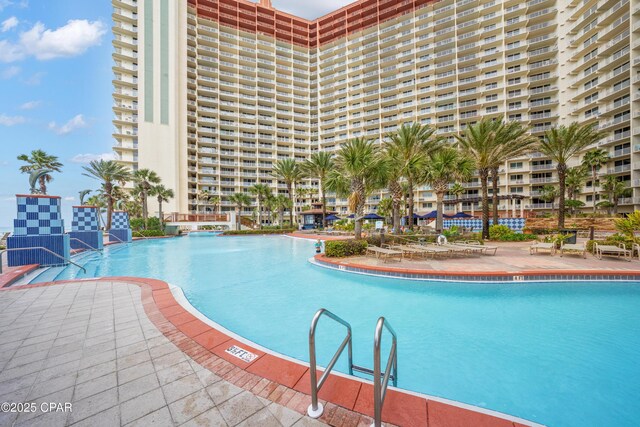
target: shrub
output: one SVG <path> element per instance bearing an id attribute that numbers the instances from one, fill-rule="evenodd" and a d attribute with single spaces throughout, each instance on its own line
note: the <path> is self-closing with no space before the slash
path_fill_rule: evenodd
<path id="1" fill-rule="evenodd" d="M 512 234 L 505 235 L 500 238 L 501 239 L 496 239 L 496 240 L 508 242 L 515 242 L 535 240 L 539 237 L 538 236 L 533 234 L 521 233 L 510 233 Z"/>
<path id="2" fill-rule="evenodd" d="M 293 232 L 298 230 L 292 228 L 288 228 L 282 229 L 278 229 L 258 230 L 228 230 L 223 233 L 223 235 L 258 235 L 285 234 Z"/>
<path id="3" fill-rule="evenodd" d="M 635 211 L 629 214 L 626 218 L 616 219 L 614 220 L 616 229 L 625 236 L 630 239 L 634 239 L 636 231 L 640 231 L 640 211 Z"/>
<path id="4" fill-rule="evenodd" d="M 365 254 L 368 244 L 367 240 L 354 240 L 351 239 L 347 240 L 343 240 L 325 241 L 325 255 L 328 257 L 345 257 Z"/>
<path id="5" fill-rule="evenodd" d="M 132 235 L 134 238 L 137 237 L 158 237 L 165 236 L 165 233 L 161 230 L 144 230 L 136 231 L 138 230 L 134 231 L 133 231 Z"/>
<path id="6" fill-rule="evenodd" d="M 144 229 L 144 220 L 141 218 L 131 218 L 130 221 L 130 228 L 135 231 Z"/>
<path id="7" fill-rule="evenodd" d="M 161 230 L 161 226 L 159 218 L 155 217 L 149 217 L 147 220 L 147 230 Z"/>
<path id="8" fill-rule="evenodd" d="M 490 239 L 495 240 L 502 240 L 502 238 L 506 236 L 514 233 L 508 226 L 499 224 L 495 224 L 497 225 L 491 225 L 489 229 L 489 231 Z"/>

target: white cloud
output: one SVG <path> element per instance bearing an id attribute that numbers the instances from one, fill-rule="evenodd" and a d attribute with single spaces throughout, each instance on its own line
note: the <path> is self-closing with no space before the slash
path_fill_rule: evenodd
<path id="1" fill-rule="evenodd" d="M 11 6 L 15 6 L 20 8 L 24 8 L 28 7 L 28 0 L 21 0 L 21 1 L 17 3 L 13 1 L 9 0 L 0 0 L 0 12 L 5 8 Z"/>
<path id="2" fill-rule="evenodd" d="M 15 76 L 20 72 L 21 68 L 17 66 L 12 66 L 2 71 L 1 75 L 2 79 L 9 79 Z"/>
<path id="3" fill-rule="evenodd" d="M 38 107 L 42 104 L 42 101 L 38 101 L 40 100 L 36 101 L 31 101 L 23 103 L 19 108 L 23 110 L 30 110 L 34 109 Z"/>
<path id="4" fill-rule="evenodd" d="M 7 126 L 11 126 L 24 123 L 27 120 L 22 116 L 8 116 L 4 114 L 0 114 L 0 125 Z"/>
<path id="5" fill-rule="evenodd" d="M 11 16 L 11 17 L 3 21 L 0 26 L 0 32 L 6 32 L 14 28 L 18 25 L 19 21 L 15 16 Z"/>
<path id="6" fill-rule="evenodd" d="M 32 86 L 38 85 L 41 83 L 42 79 L 46 74 L 45 72 L 37 72 L 30 77 L 26 79 L 22 80 L 25 84 Z"/>
<path id="7" fill-rule="evenodd" d="M 48 60 L 56 58 L 77 56 L 85 52 L 88 48 L 100 44 L 102 37 L 107 31 L 106 25 L 100 21 L 76 20 L 69 20 L 67 24 L 54 30 L 48 29 L 40 22 L 36 23 L 31 29 L 21 33 L 18 42 L 12 42 L 5 40 L 0 40 L 0 61 L 7 62 L 12 62 L 24 59 L 28 56 L 32 56 L 39 60 Z"/>
<path id="8" fill-rule="evenodd" d="M 87 126 L 87 125 L 82 114 L 78 114 L 71 119 L 62 126 L 58 126 L 55 121 L 50 122 L 48 126 L 50 130 L 51 130 L 60 135 L 66 135 L 72 132 L 77 129 L 82 128 Z"/>
<path id="9" fill-rule="evenodd" d="M 12 2 L 8 0 L 0 0 L 0 11 L 1 11 L 5 8 L 13 4 L 12 3 Z"/>
<path id="10" fill-rule="evenodd" d="M 294 15 L 312 20 L 336 10 L 348 4 L 353 2 L 353 0 L 333 0 L 313 1 L 287 0 L 272 0 L 274 8 Z"/>
<path id="11" fill-rule="evenodd" d="M 107 161 L 108 160 L 114 160 L 115 157 L 113 153 L 105 153 L 101 154 L 79 154 L 75 156 L 71 159 L 71 162 L 76 163 L 89 163 L 92 161 L 103 160 Z"/>

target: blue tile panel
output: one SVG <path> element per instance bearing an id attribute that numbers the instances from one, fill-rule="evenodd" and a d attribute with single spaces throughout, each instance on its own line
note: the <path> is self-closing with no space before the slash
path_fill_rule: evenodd
<path id="1" fill-rule="evenodd" d="M 119 211 L 112 213 L 112 220 L 111 229 L 129 229 L 130 227 L 129 222 L 129 218 L 128 213 Z"/>
<path id="2" fill-rule="evenodd" d="M 73 212 L 72 231 L 82 232 L 89 231 L 96 231 L 100 230 L 98 212 L 98 208 L 90 207 L 73 207 Z"/>
<path id="3" fill-rule="evenodd" d="M 474 218 L 475 219 L 444 219 L 444 228 L 448 229 L 453 226 L 462 227 L 479 231 L 483 229 L 482 220 Z M 521 232 L 525 228 L 526 220 L 523 218 L 499 218 L 498 223 L 502 225 L 507 225 L 511 229 L 517 232 Z M 493 220 L 489 219 L 489 224 L 493 225 Z"/>
<path id="4" fill-rule="evenodd" d="M 14 220 L 14 236 L 39 235 L 55 235 L 64 233 L 64 222 L 61 217 L 60 198 L 17 196 L 17 219 Z"/>
<path id="5" fill-rule="evenodd" d="M 93 249 L 102 250 L 103 248 L 103 235 L 102 231 L 73 231 L 69 234 L 72 239 L 70 243 L 71 245 L 71 249 L 79 250 L 89 250 Z M 74 240 L 73 239 L 77 239 L 81 241 Z M 80 243 L 82 242 L 86 244 Z"/>
<path id="6" fill-rule="evenodd" d="M 124 242 L 132 242 L 132 233 L 131 229 L 114 229 L 112 228 L 109 232 L 109 241 L 117 243 Z"/>
<path id="7" fill-rule="evenodd" d="M 31 264 L 38 264 L 42 266 L 56 266 L 68 264 L 65 260 L 70 258 L 70 239 L 69 235 L 59 234 L 60 235 L 36 236 L 12 236 L 7 239 L 7 248 L 10 249 L 28 248 L 28 249 L 16 251 L 8 251 L 8 265 L 12 267 Z M 41 249 L 35 249 L 35 248 L 43 247 L 57 254 L 57 256 Z"/>

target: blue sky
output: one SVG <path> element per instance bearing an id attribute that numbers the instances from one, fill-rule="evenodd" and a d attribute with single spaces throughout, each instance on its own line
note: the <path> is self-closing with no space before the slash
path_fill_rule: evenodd
<path id="1" fill-rule="evenodd" d="M 95 189 L 99 186 L 97 182 L 82 175 L 82 167 L 90 160 L 110 155 L 112 142 L 112 117 L 111 2 L 107 0 L 0 0 L 0 228 L 11 227 L 15 214 L 15 194 L 29 192 L 28 177 L 19 173 L 18 155 L 40 149 L 57 156 L 64 165 L 63 173 L 54 174 L 54 180 L 49 186 L 49 194 L 63 197 L 63 216 L 70 227 L 71 206 L 78 203 L 78 192 L 84 189 Z M 349 3 L 349 0 L 329 0 L 306 2 L 295 0 L 273 0 L 274 7 L 300 16 L 315 18 Z"/>

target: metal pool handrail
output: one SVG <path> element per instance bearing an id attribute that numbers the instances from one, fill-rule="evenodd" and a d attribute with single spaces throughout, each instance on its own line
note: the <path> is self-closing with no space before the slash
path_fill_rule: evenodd
<path id="1" fill-rule="evenodd" d="M 397 387 L 397 336 L 391 325 L 386 322 L 384 317 L 380 317 L 376 326 L 374 338 L 374 372 L 373 376 L 374 386 L 374 422 L 371 426 L 381 427 L 381 420 L 382 410 L 390 377 L 392 377 L 393 385 Z M 381 372 L 381 344 L 382 334 L 384 327 L 388 330 L 392 337 L 392 344 L 387 363 L 386 368 L 384 373 Z M 393 369 L 393 374 L 390 373 Z"/>
<path id="2" fill-rule="evenodd" d="M 79 239 L 75 238 L 70 238 L 70 240 L 79 242 L 84 245 L 92 251 L 97 252 L 101 255 L 102 255 L 102 251 L 94 247 Z"/>
<path id="3" fill-rule="evenodd" d="M 323 412 L 323 405 L 318 402 L 318 393 L 344 350 L 348 345 L 348 358 L 349 374 L 353 376 L 352 345 L 352 334 L 350 324 L 338 316 L 323 308 L 316 312 L 311 323 L 309 334 L 310 375 L 311 385 L 311 395 L 312 401 L 307 410 L 307 414 L 312 418 L 317 418 L 321 416 Z M 347 328 L 347 334 L 329 363 L 326 368 L 319 381 L 317 379 L 317 363 L 316 358 L 315 335 L 316 329 L 318 322 L 322 316 L 326 316 Z"/>
<path id="4" fill-rule="evenodd" d="M 82 266 L 69 259 L 58 254 L 46 248 L 42 247 L 30 247 L 28 248 L 17 248 L 5 249 L 0 252 L 0 275 L 2 272 L 2 254 L 6 252 L 18 251 L 33 250 L 41 250 L 46 252 L 56 257 L 77 267 L 82 270 L 85 274 L 87 273 L 86 269 Z"/>

